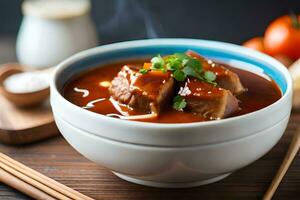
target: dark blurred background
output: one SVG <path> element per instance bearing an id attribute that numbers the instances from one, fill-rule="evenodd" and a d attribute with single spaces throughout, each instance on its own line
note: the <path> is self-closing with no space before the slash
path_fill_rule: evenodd
<path id="1" fill-rule="evenodd" d="M 119 41 L 147 38 L 166 37 L 173 37 L 196 38 L 217 40 L 235 43 L 240 43 L 254 36 L 263 35 L 265 28 L 271 21 L 277 17 L 289 13 L 290 9 L 296 13 L 300 13 L 300 0 L 232 0 L 139 0 L 92 0 L 92 15 L 95 22 L 101 43 L 109 43 Z M 17 33 L 22 17 L 20 7 L 22 0 L 0 0 L 0 37 L 15 37 Z"/>

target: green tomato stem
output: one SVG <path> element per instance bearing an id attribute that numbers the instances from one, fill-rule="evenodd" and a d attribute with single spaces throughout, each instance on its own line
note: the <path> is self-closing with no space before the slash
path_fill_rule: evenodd
<path id="1" fill-rule="evenodd" d="M 297 16 L 294 12 L 291 12 L 290 17 L 291 17 L 292 25 L 295 29 L 300 29 L 300 24 L 299 20 Z"/>

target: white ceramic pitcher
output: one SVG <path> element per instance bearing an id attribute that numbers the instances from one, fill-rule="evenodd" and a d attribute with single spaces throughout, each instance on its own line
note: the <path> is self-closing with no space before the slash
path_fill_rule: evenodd
<path id="1" fill-rule="evenodd" d="M 16 49 L 19 62 L 24 65 L 36 68 L 41 68 L 54 66 L 66 58 L 78 52 L 98 45 L 97 33 L 96 32 L 95 27 L 90 17 L 90 0 L 28 0 L 23 3 L 22 8 L 24 16 L 17 39 L 17 44 Z"/>

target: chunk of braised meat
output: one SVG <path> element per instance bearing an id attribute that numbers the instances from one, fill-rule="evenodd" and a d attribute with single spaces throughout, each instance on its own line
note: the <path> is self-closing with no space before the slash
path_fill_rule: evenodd
<path id="1" fill-rule="evenodd" d="M 199 60 L 202 64 L 204 70 L 208 70 L 214 72 L 216 75 L 216 81 L 219 87 L 229 90 L 235 95 L 242 94 L 245 90 L 237 74 L 228 69 L 224 66 L 220 64 L 214 62 L 210 60 L 208 60 L 201 56 L 197 53 L 193 51 L 187 51 L 186 54 Z"/>
<path id="2" fill-rule="evenodd" d="M 150 71 L 145 74 L 139 73 L 136 67 L 124 66 L 118 74 L 113 80 L 111 86 L 109 90 L 114 99 L 120 102 L 128 105 L 132 108 L 136 109 L 143 112 L 150 113 L 152 112 L 159 113 L 164 106 L 171 100 L 173 94 L 174 88 L 175 83 L 173 78 L 169 72 L 155 71 Z"/>
<path id="3" fill-rule="evenodd" d="M 128 104 L 132 96 L 132 92 L 130 89 L 130 85 L 133 79 L 134 81 L 135 77 L 135 74 L 139 71 L 137 70 L 139 69 L 134 66 L 128 66 L 126 65 L 122 67 L 122 68 L 118 73 L 116 77 L 112 80 L 111 85 L 109 89 L 110 93 L 114 99 L 118 100 L 121 103 Z"/>
<path id="4" fill-rule="evenodd" d="M 173 95 L 174 87 L 175 84 L 170 72 L 154 71 L 150 71 L 145 74 L 138 74 L 135 80 L 131 83 L 131 88 L 133 95 L 129 103 L 130 107 L 135 107 L 147 111 L 151 110 L 153 112 L 159 113 L 162 108 L 168 103 L 169 103 Z"/>
<path id="5" fill-rule="evenodd" d="M 203 82 L 193 78 L 193 79 L 188 78 L 183 84 L 180 88 L 178 95 L 182 96 L 186 100 L 187 104 L 186 110 L 191 112 L 205 117 L 209 119 L 221 119 L 226 117 L 230 115 L 239 109 L 238 100 L 230 91 L 219 87 L 216 87 L 211 84 Z"/>

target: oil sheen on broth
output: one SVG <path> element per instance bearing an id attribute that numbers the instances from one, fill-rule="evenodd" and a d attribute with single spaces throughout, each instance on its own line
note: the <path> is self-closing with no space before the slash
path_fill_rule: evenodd
<path id="1" fill-rule="evenodd" d="M 119 115 L 120 113 L 110 101 L 111 95 L 108 88 L 112 80 L 124 65 L 129 65 L 142 66 L 145 61 L 143 60 L 129 60 L 95 68 L 81 73 L 66 83 L 63 89 L 63 94 L 66 99 L 72 103 L 78 106 L 96 113 L 113 116 L 115 114 Z M 230 115 L 229 117 L 242 115 L 248 113 L 264 108 L 281 98 L 282 94 L 279 88 L 274 81 L 266 79 L 251 72 L 235 68 L 225 65 L 229 70 L 236 73 L 239 77 L 241 82 L 246 89 L 246 91 L 237 96 L 239 103 L 239 109 Z M 139 119 L 135 121 L 140 121 L 160 123 L 177 123 L 198 122 L 210 120 L 208 118 L 188 112 L 184 112 L 173 109 L 173 108 L 171 103 L 166 105 L 159 115 L 158 117 L 150 119 Z M 127 112 L 131 115 L 138 115 L 145 113 L 132 109 L 125 105 L 120 105 L 123 111 Z"/>

